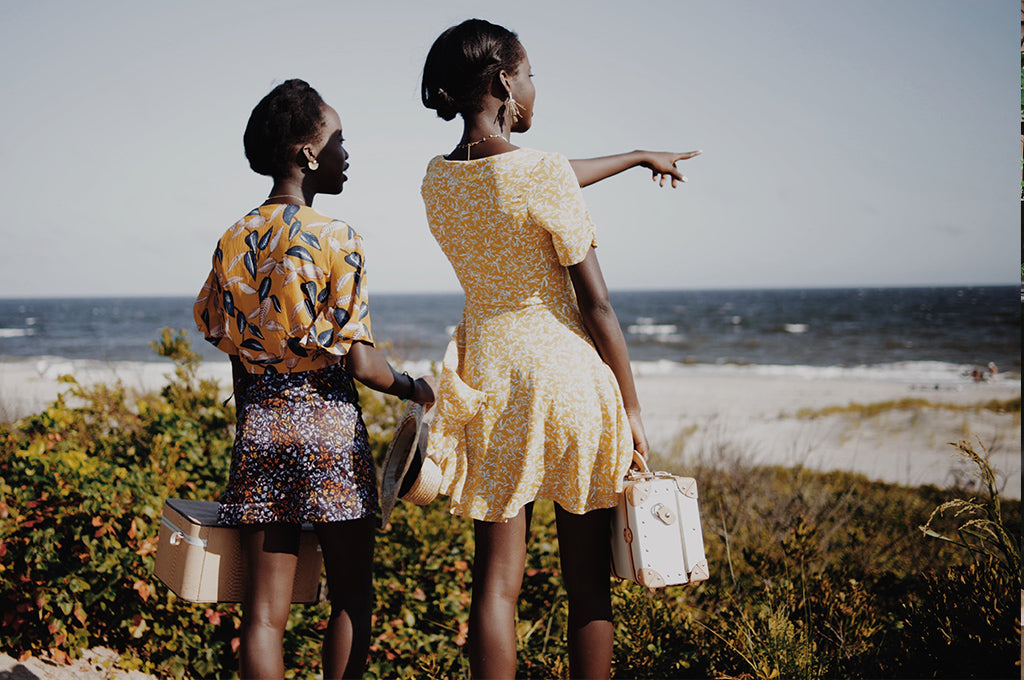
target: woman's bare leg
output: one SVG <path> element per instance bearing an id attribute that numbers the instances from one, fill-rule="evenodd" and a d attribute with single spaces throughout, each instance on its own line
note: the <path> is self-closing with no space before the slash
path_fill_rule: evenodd
<path id="1" fill-rule="evenodd" d="M 598 510 L 579 515 L 567 512 L 556 504 L 556 517 L 561 565 L 569 602 L 568 637 L 570 672 L 571 678 L 609 678 L 612 658 L 614 635 L 610 595 L 610 532 L 611 510 Z"/>
<path id="2" fill-rule="evenodd" d="M 469 645 L 471 677 L 492 680 L 516 677 L 516 649 L 515 614 L 525 566 L 526 545 L 533 504 L 524 507 L 517 516 L 504 523 L 474 521 L 476 550 L 472 573 L 473 582 L 469 624 Z"/>
<path id="3" fill-rule="evenodd" d="M 243 525 L 240 529 L 242 549 L 247 571 L 242 613 L 242 625 L 240 639 L 240 676 L 243 680 L 256 679 L 278 680 L 284 677 L 282 640 L 289 613 L 299 545 L 300 526 L 288 524 Z"/>
<path id="4" fill-rule="evenodd" d="M 324 558 L 331 612 L 322 647 L 322 658 L 325 680 L 340 678 L 361 678 L 365 669 L 369 650 L 373 604 L 372 565 L 376 519 L 372 516 L 356 520 L 317 524 L 316 528 Z"/>

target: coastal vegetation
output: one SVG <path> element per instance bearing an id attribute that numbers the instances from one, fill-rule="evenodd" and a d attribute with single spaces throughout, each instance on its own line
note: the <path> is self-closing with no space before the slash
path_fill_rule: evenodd
<path id="1" fill-rule="evenodd" d="M 1016 422 L 1019 426 L 1022 399 L 1018 398 L 1009 400 L 991 400 L 974 404 L 959 404 L 939 402 L 921 398 L 906 398 L 866 404 L 854 403 L 842 406 L 834 405 L 817 409 L 804 408 L 796 412 L 796 418 L 811 419 L 834 415 L 852 415 L 862 417 L 873 417 L 889 411 L 902 410 L 929 409 L 944 410 L 952 412 L 965 412 L 990 411 L 996 413 L 1007 413 L 1014 414 Z"/>
<path id="2" fill-rule="evenodd" d="M 817 473 L 802 467 L 755 467 L 725 441 L 703 458 L 713 462 L 689 471 L 700 483 L 704 535 L 712 576 L 707 582 L 652 591 L 621 582 L 613 588 L 616 622 L 615 675 L 624 678 L 1016 677 L 1019 673 L 1020 501 L 1002 499 L 982 445 L 966 439 L 949 448 L 977 468 L 978 490 L 898 487 L 848 473 Z M 44 656 L 59 664 L 103 645 L 121 654 L 120 665 L 164 677 L 231 677 L 240 622 L 237 605 L 196 605 L 180 600 L 152 575 L 163 500 L 170 497 L 216 499 L 227 477 L 234 413 L 214 382 L 197 379 L 198 359 L 181 333 L 164 332 L 155 351 L 173 360 L 173 374 L 160 393 L 135 395 L 120 385 L 84 386 L 67 377 L 67 390 L 42 412 L 0 427 L 0 638 L 7 654 Z M 430 678 L 466 677 L 472 523 L 450 517 L 442 500 L 423 507 L 400 503 L 377 543 L 376 606 L 369 674 L 375 677 Z M 541 502 L 536 509 L 517 625 L 521 677 L 567 678 L 565 637 L 566 615 L 551 505 Z M 294 606 L 284 644 L 292 678 L 316 677 L 327 605 Z M 361 389 L 364 414 L 379 463 L 402 404 Z M 927 408 L 925 403 L 856 408 Z M 671 469 L 669 450 L 652 465 Z"/>

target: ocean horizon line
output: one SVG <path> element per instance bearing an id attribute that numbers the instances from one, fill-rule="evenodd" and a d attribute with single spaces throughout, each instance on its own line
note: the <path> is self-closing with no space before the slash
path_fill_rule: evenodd
<path id="1" fill-rule="evenodd" d="M 981 289 L 1004 288 L 1013 289 L 1024 286 L 1021 282 L 1006 283 L 949 283 L 927 284 L 848 284 L 800 286 L 794 285 L 773 286 L 697 287 L 625 287 L 609 288 L 610 294 L 667 293 L 680 293 L 687 292 L 702 293 L 765 292 L 891 290 Z M 0 295 L 0 301 L 10 302 L 25 301 L 81 300 L 168 300 L 194 297 L 195 293 L 158 293 L 133 295 L 117 294 L 88 294 Z M 370 295 L 372 300 L 373 296 L 458 296 L 463 294 L 460 289 L 429 290 L 378 290 L 371 288 Z"/>

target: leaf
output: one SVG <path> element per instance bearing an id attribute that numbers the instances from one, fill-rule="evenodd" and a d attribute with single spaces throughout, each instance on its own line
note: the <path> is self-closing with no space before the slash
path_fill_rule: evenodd
<path id="1" fill-rule="evenodd" d="M 268 229 L 260 238 L 257 245 L 260 250 L 265 250 L 269 244 L 270 238 L 273 232 L 273 229 Z"/>
<path id="2" fill-rule="evenodd" d="M 301 344 L 298 338 L 290 336 L 287 341 L 287 348 L 294 354 L 301 357 L 307 357 L 308 353 L 304 347 Z"/>
<path id="3" fill-rule="evenodd" d="M 223 296 L 223 306 L 225 313 L 229 316 L 233 316 L 235 312 L 233 297 L 229 291 L 224 291 Z"/>
<path id="4" fill-rule="evenodd" d="M 286 223 L 290 223 L 295 215 L 299 210 L 299 206 L 295 204 L 289 204 L 284 208 L 283 217 L 283 221 Z"/>
<path id="5" fill-rule="evenodd" d="M 133 589 L 136 590 L 143 601 L 147 601 L 150 595 L 151 591 L 151 586 L 145 581 L 141 580 L 137 580 L 133 585 Z"/>
<path id="6" fill-rule="evenodd" d="M 334 308 L 333 313 L 335 321 L 339 328 L 343 328 L 348 322 L 351 316 L 350 312 L 346 309 L 340 308 Z"/>
<path id="7" fill-rule="evenodd" d="M 300 288 L 307 301 L 311 301 L 317 297 L 318 290 L 315 282 L 309 281 L 300 284 Z"/>
<path id="8" fill-rule="evenodd" d="M 329 347 L 333 344 L 334 340 L 334 332 L 333 328 L 331 328 L 325 331 L 324 331 L 319 334 L 317 339 L 319 344 L 324 347 Z"/>
<path id="9" fill-rule="evenodd" d="M 269 245 L 269 250 L 276 251 L 278 245 L 280 241 L 281 237 L 284 232 L 284 228 L 277 230 L 274 234 Z"/>
<path id="10" fill-rule="evenodd" d="M 314 264 L 304 264 L 294 270 L 297 273 L 308 279 L 313 279 L 318 280 L 324 278 L 325 275 L 323 269 Z"/>
<path id="11" fill-rule="evenodd" d="M 359 269 L 362 265 L 362 257 L 359 252 L 350 252 L 344 259 L 345 262 L 349 264 L 353 267 Z"/>
<path id="12" fill-rule="evenodd" d="M 255 251 L 257 247 L 257 244 L 259 237 L 258 231 L 253 230 L 245 235 L 244 242 L 250 251 Z"/>
<path id="13" fill-rule="evenodd" d="M 244 341 L 241 344 L 242 347 L 250 350 L 262 352 L 266 351 L 263 345 L 257 339 L 253 338 L 249 338 Z"/>
<path id="14" fill-rule="evenodd" d="M 312 247 L 318 250 L 322 250 L 319 240 L 316 235 L 307 231 L 303 231 L 299 236 L 300 239 Z"/>
<path id="15" fill-rule="evenodd" d="M 235 317 L 238 332 L 243 333 L 247 325 L 247 319 L 243 311 L 238 310 Z"/>
<path id="16" fill-rule="evenodd" d="M 275 309 L 279 314 L 282 310 L 281 305 L 276 295 L 271 295 L 270 297 Z"/>
<path id="17" fill-rule="evenodd" d="M 248 326 L 249 332 L 253 335 L 261 339 L 265 339 L 259 326 L 250 323 Z"/>
<path id="18" fill-rule="evenodd" d="M 225 271 L 229 272 L 233 270 L 245 255 L 245 251 L 234 256 L 229 264 L 225 267 Z"/>
<path id="19" fill-rule="evenodd" d="M 270 277 L 265 277 L 260 283 L 258 294 L 259 298 L 261 302 L 266 299 L 270 292 L 271 288 L 271 281 Z"/>
<path id="20" fill-rule="evenodd" d="M 253 252 L 245 252 L 243 259 L 245 266 L 253 280 L 256 278 L 256 260 L 255 256 Z"/>
<path id="21" fill-rule="evenodd" d="M 307 249 L 301 246 L 293 246 L 287 250 L 285 254 L 312 263 L 316 261 Z"/>

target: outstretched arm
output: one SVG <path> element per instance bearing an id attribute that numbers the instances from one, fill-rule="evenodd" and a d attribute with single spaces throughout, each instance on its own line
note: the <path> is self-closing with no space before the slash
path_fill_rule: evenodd
<path id="1" fill-rule="evenodd" d="M 611 368 L 618 384 L 632 432 L 635 450 L 647 458 L 648 444 L 640 415 L 640 407 L 624 337 L 616 315 L 610 303 L 607 289 L 595 251 L 592 247 L 583 262 L 568 267 L 584 323 L 603 361 Z"/>
<path id="2" fill-rule="evenodd" d="M 381 353 L 374 347 L 362 342 L 354 342 L 346 356 L 346 368 L 355 379 L 372 389 L 423 404 L 430 404 L 435 400 L 431 382 L 424 378 L 413 379 L 406 374 L 399 373 L 393 369 Z"/>
<path id="3" fill-rule="evenodd" d="M 685 152 L 658 152 L 637 150 L 631 152 L 595 158 L 569 160 L 581 188 L 640 165 L 651 170 L 653 180 L 663 187 L 667 178 L 671 179 L 672 187 L 676 187 L 678 182 L 685 182 L 686 178 L 676 168 L 675 163 L 681 160 L 687 160 L 701 154 L 701 150 Z"/>

